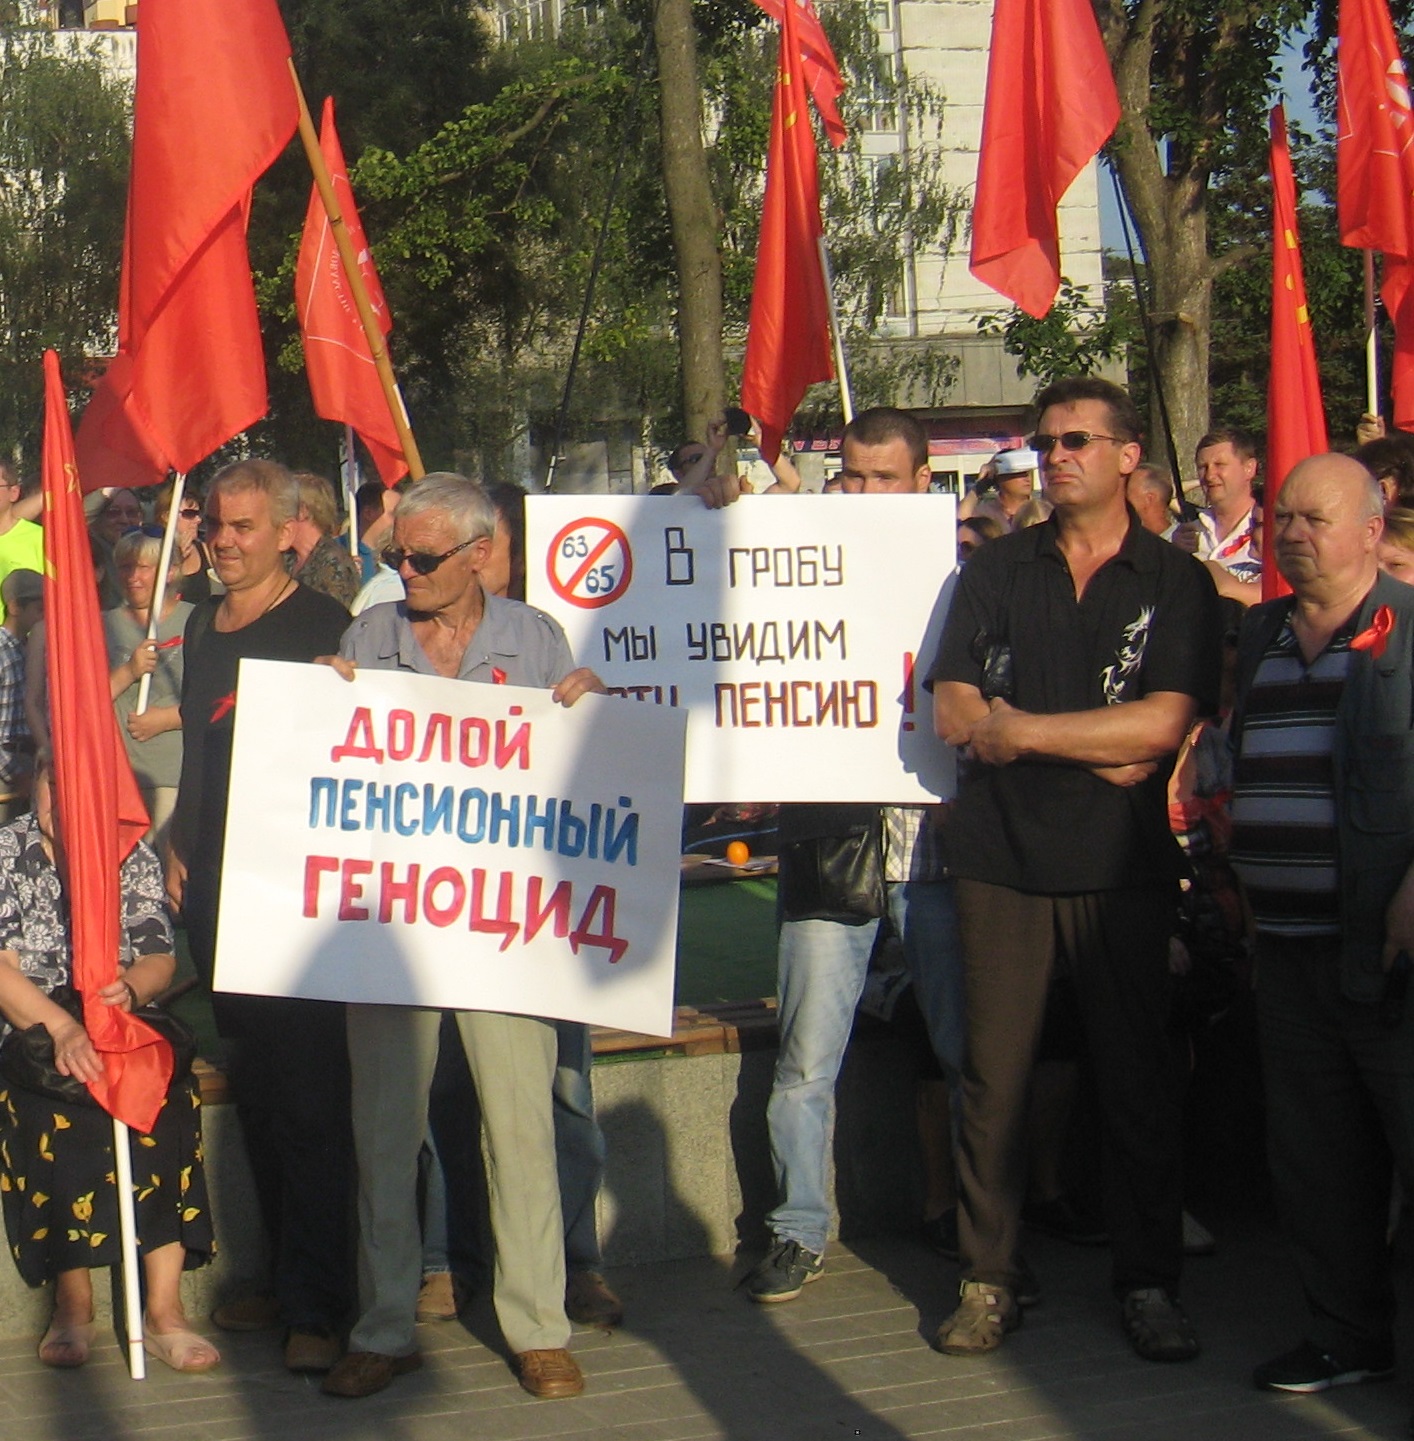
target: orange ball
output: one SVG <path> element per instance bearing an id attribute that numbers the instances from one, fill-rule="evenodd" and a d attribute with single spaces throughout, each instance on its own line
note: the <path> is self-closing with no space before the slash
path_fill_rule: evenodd
<path id="1" fill-rule="evenodd" d="M 725 854 L 728 862 L 735 866 L 743 866 L 750 860 L 751 854 L 749 846 L 745 842 L 738 840 L 734 840 L 727 845 Z"/>

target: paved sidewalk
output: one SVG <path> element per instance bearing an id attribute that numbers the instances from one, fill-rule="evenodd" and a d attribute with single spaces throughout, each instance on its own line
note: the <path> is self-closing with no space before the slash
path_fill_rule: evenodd
<path id="1" fill-rule="evenodd" d="M 1206 1345 L 1193 1365 L 1159 1366 L 1136 1361 L 1121 1338 L 1106 1292 L 1107 1253 L 1038 1241 L 1028 1249 L 1046 1298 L 998 1354 L 972 1361 L 941 1357 L 925 1344 L 947 1308 L 955 1270 L 906 1240 L 867 1242 L 831 1251 L 826 1276 L 788 1306 L 755 1307 L 730 1285 L 744 1267 L 699 1260 L 616 1271 L 611 1278 L 626 1300 L 630 1326 L 612 1337 L 582 1331 L 574 1343 L 590 1385 L 578 1401 L 536 1402 L 519 1391 L 503 1359 L 482 1342 L 493 1330 L 485 1307 L 474 1307 L 463 1324 L 421 1327 L 428 1366 L 375 1398 L 356 1403 L 325 1398 L 314 1382 L 284 1373 L 271 1336 L 221 1336 L 226 1364 L 206 1377 L 181 1377 L 154 1363 L 149 1380 L 133 1384 L 107 1336 L 83 1371 L 59 1374 L 39 1366 L 28 1343 L 0 1345 L 0 1436 L 25 1441 L 334 1441 L 452 1441 L 548 1438 L 641 1441 L 729 1438 L 733 1441 L 893 1441 L 942 1436 L 951 1441 L 1090 1441 L 1317 1441 L 1317 1437 L 1406 1438 L 1414 1387 L 1406 1382 L 1343 1389 L 1310 1399 L 1258 1394 L 1246 1380 L 1253 1363 L 1294 1343 L 1300 1332 L 1301 1304 L 1274 1237 L 1251 1228 L 1223 1240 L 1219 1256 L 1191 1263 L 1185 1297 Z"/>

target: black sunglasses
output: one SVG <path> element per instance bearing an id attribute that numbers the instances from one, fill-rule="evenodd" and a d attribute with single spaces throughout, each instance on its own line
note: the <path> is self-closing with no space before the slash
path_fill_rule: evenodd
<path id="1" fill-rule="evenodd" d="M 1074 453 L 1084 449 L 1094 440 L 1106 440 L 1121 444 L 1127 443 L 1118 437 L 1081 430 L 1069 430 L 1056 435 L 1037 433 L 1027 439 L 1026 446 L 1043 457 L 1048 455 L 1057 443 L 1065 450 Z"/>
<path id="2" fill-rule="evenodd" d="M 381 561 L 394 571 L 400 571 L 405 562 L 417 575 L 426 576 L 432 574 L 447 560 L 476 542 L 475 537 L 457 545 L 440 555 L 418 552 L 411 552 L 395 547 L 385 548 L 381 553 Z"/>
<path id="3" fill-rule="evenodd" d="M 200 519 L 202 515 L 202 510 L 198 507 L 190 508 L 184 507 L 180 509 L 179 514 L 183 519 Z"/>

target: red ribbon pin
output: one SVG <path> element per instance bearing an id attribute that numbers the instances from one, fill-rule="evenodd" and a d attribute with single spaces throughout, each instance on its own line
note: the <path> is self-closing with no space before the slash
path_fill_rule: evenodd
<path id="1" fill-rule="evenodd" d="M 1374 613 L 1371 626 L 1353 637 L 1350 643 L 1350 648 L 1356 650 L 1368 650 L 1373 659 L 1379 659 L 1385 651 L 1388 638 L 1394 627 L 1395 619 L 1391 606 L 1381 605 Z"/>

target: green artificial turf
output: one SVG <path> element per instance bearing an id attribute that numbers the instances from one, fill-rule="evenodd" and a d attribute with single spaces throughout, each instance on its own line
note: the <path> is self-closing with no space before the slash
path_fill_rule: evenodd
<path id="1" fill-rule="evenodd" d="M 706 1005 L 714 1002 L 752 1000 L 776 994 L 776 881 L 772 878 L 741 880 L 721 884 L 683 887 L 681 898 L 676 999 L 677 1005 Z"/>

